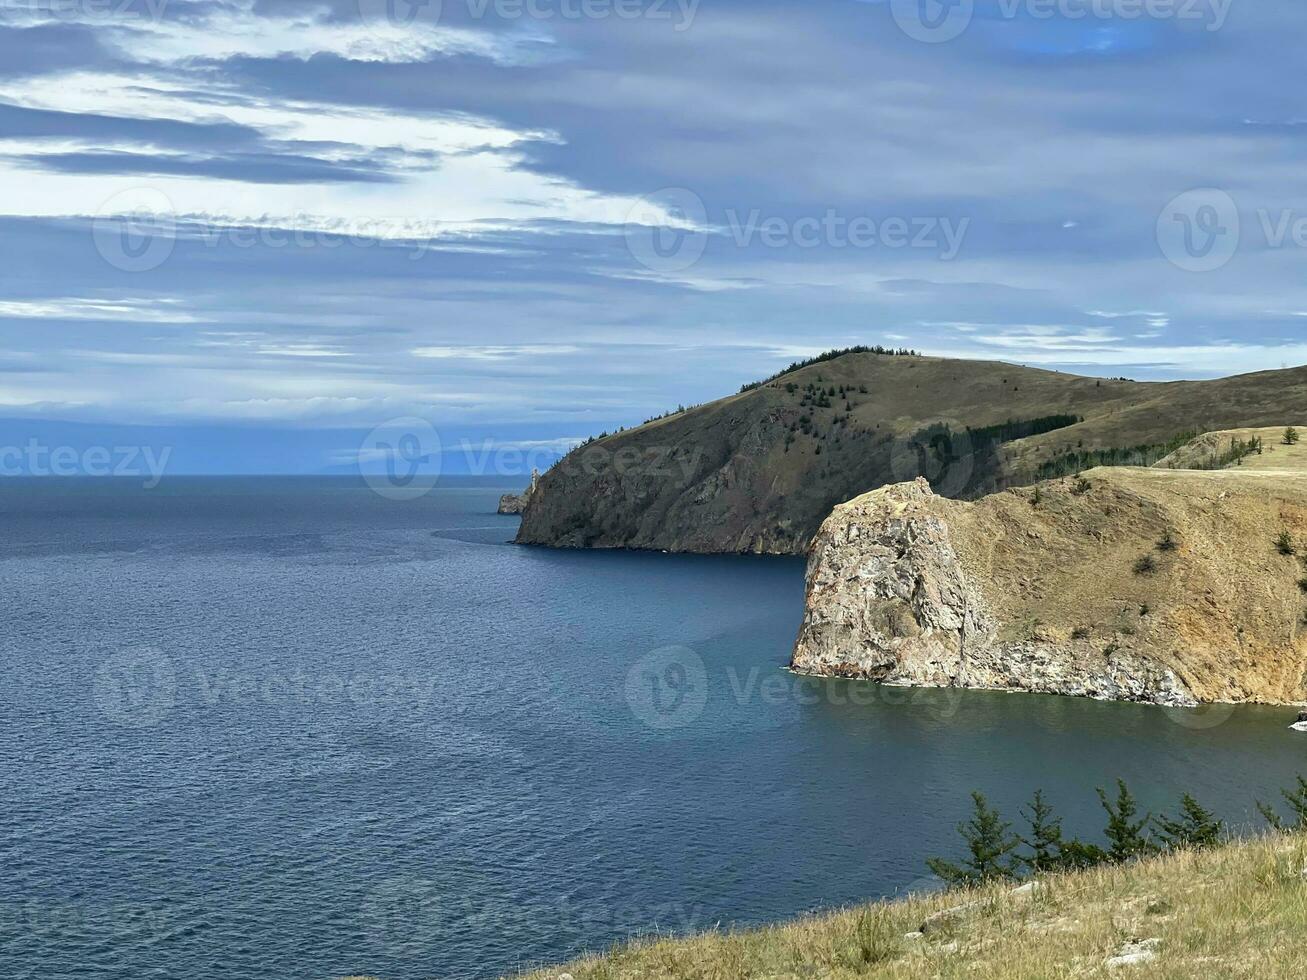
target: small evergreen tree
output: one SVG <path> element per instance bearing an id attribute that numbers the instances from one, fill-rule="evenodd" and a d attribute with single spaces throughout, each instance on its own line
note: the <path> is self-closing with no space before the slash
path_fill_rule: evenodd
<path id="1" fill-rule="evenodd" d="M 1159 839 L 1164 847 L 1168 849 L 1185 847 L 1199 849 L 1210 847 L 1218 844 L 1225 826 L 1223 822 L 1202 806 L 1189 794 L 1185 792 L 1180 799 L 1181 812 L 1175 819 L 1169 818 L 1164 815 L 1155 819 Z"/>
<path id="2" fill-rule="evenodd" d="M 1259 811 L 1274 830 L 1293 829 L 1307 829 L 1307 779 L 1300 775 L 1297 779 L 1297 786 L 1292 790 L 1281 790 L 1281 794 L 1293 813 L 1293 823 L 1287 826 L 1284 821 L 1272 807 L 1260 801 L 1256 804 Z"/>
<path id="3" fill-rule="evenodd" d="M 1109 817 L 1105 832 L 1109 845 L 1107 853 L 1113 862 L 1121 863 L 1153 852 L 1156 848 L 1143 832 L 1150 819 L 1146 814 L 1142 819 L 1134 820 L 1138 810 L 1137 803 L 1124 781 L 1118 778 L 1116 800 L 1114 805 L 1102 788 L 1097 789 L 1100 802 Z"/>
<path id="4" fill-rule="evenodd" d="M 1060 869 L 1069 871 L 1085 869 L 1110 862 L 1110 856 L 1107 851 L 1097 845 L 1084 842 L 1078 839 L 1072 839 L 1063 842 L 1059 848 L 1058 863 Z"/>
<path id="5" fill-rule="evenodd" d="M 938 858 L 927 859 L 929 869 L 950 885 L 973 885 L 993 880 L 1014 877 L 1012 853 L 1019 844 L 1019 839 L 1009 834 L 1010 824 L 1001 820 L 999 813 L 989 806 L 985 796 L 977 791 L 972 793 L 974 813 L 972 818 L 958 826 L 958 832 L 966 842 L 969 855 L 960 865 Z"/>
<path id="6" fill-rule="evenodd" d="M 1285 429 L 1283 439 L 1284 445 L 1296 445 L 1300 440 L 1300 436 L 1295 427 L 1290 426 Z"/>
<path id="7" fill-rule="evenodd" d="M 1044 799 L 1042 790 L 1037 790 L 1028 806 L 1022 809 L 1022 814 L 1029 827 L 1029 837 L 1020 837 L 1020 842 L 1031 851 L 1028 855 L 1018 855 L 1018 861 L 1036 875 L 1060 868 L 1062 862 L 1061 853 L 1064 846 L 1060 818 L 1054 818 L 1052 807 Z"/>
<path id="8" fill-rule="evenodd" d="M 1282 555 L 1291 556 L 1296 553 L 1296 547 L 1289 531 L 1285 530 L 1280 533 L 1276 540 L 1276 547 L 1278 552 Z"/>

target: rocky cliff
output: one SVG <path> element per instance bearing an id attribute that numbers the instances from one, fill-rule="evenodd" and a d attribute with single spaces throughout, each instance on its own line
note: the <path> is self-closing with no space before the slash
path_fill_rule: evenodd
<path id="1" fill-rule="evenodd" d="M 527 489 L 520 494 L 514 494 L 510 493 L 502 495 L 500 499 L 497 512 L 504 515 L 518 515 L 523 513 L 531 499 L 537 491 L 539 483 L 540 475 L 538 470 L 533 469 L 530 483 Z"/>
<path id="2" fill-rule="evenodd" d="M 805 615 L 792 660 L 793 670 L 807 673 L 859 677 L 892 684 L 1022 690 L 1180 705 L 1204 702 L 1301 702 L 1306 698 L 1307 572 L 1298 552 L 1307 546 L 1307 486 L 1299 470 L 1215 471 L 1106 468 L 966 502 L 942 498 L 923 480 L 882 488 L 837 507 L 821 527 L 810 552 Z"/>
<path id="3" fill-rule="evenodd" d="M 940 494 L 965 500 L 1010 486 L 1028 484 L 1047 472 L 1095 465 L 1095 453 L 1114 452 L 1113 463 L 1138 457 L 1147 465 L 1171 449 L 1166 444 L 1188 430 L 1274 424 L 1288 415 L 1307 418 L 1307 368 L 1201 382 L 1147 383 L 1088 378 L 1000 363 L 857 352 L 805 366 L 737 395 L 590 442 L 544 473 L 523 515 L 518 542 L 556 547 L 649 549 L 698 552 L 802 553 L 833 506 L 874 488 L 925 476 Z"/>

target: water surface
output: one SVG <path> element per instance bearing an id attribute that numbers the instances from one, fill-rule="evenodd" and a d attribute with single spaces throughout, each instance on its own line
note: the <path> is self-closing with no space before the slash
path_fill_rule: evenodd
<path id="1" fill-rule="evenodd" d="M 979 787 L 1008 812 L 1042 786 L 1079 832 L 1101 825 L 1091 786 L 1123 775 L 1150 807 L 1167 806 L 1186 789 L 1236 822 L 1253 819 L 1252 803 L 1307 769 L 1307 739 L 1287 732 L 1287 709 L 1188 712 L 1059 698 L 970 692 L 888 690 L 857 682 L 801 680 L 782 670 L 802 612 L 801 561 L 545 551 L 507 545 L 517 520 L 492 514 L 501 487 L 448 480 L 420 500 L 387 500 L 351 479 L 169 479 L 152 491 L 121 481 L 0 481 L 0 588 L 4 597 L 0 747 L 0 975 L 17 977 L 326 978 L 362 972 L 386 978 L 483 977 L 599 947 L 636 932 L 759 922 L 922 886 L 924 856 L 952 852 L 969 789 Z"/>

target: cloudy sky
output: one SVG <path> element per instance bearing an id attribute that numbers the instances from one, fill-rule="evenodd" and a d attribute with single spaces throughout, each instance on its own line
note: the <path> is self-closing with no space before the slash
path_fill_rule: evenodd
<path id="1" fill-rule="evenodd" d="M 309 471 L 340 466 L 367 431 L 396 418 L 427 419 L 444 442 L 551 447 L 729 391 L 796 358 L 831 347 L 870 342 L 1133 378 L 1207 377 L 1307 361 L 1307 103 L 1299 77 L 1307 7 L 1288 0 L 431 0 L 0 0 L 0 442 L 117 440 L 134 431 L 183 446 L 185 468 Z"/>

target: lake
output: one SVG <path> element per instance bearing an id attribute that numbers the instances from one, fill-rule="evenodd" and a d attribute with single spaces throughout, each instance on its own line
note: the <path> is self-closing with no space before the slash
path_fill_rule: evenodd
<path id="1" fill-rule="evenodd" d="M 493 514 L 498 495 L 518 483 L 448 479 L 416 499 L 393 500 L 350 478 L 170 478 L 154 489 L 117 480 L 0 480 L 0 577 L 5 611 L 0 745 L 0 974 L 44 977 L 329 978 L 361 972 L 391 980 L 485 977 L 599 948 L 632 934 L 758 923 L 929 885 L 923 859 L 957 852 L 954 829 L 978 787 L 1009 816 L 1040 786 L 1079 833 L 1102 826 L 1093 786 L 1124 776 L 1148 808 L 1169 807 L 1186 790 L 1233 822 L 1253 822 L 1253 803 L 1307 771 L 1307 738 L 1286 731 L 1292 708 L 1180 709 L 986 692 L 919 691 L 798 678 L 783 670 L 803 609 L 801 560 L 544 551 L 509 545 L 518 519 Z"/>

